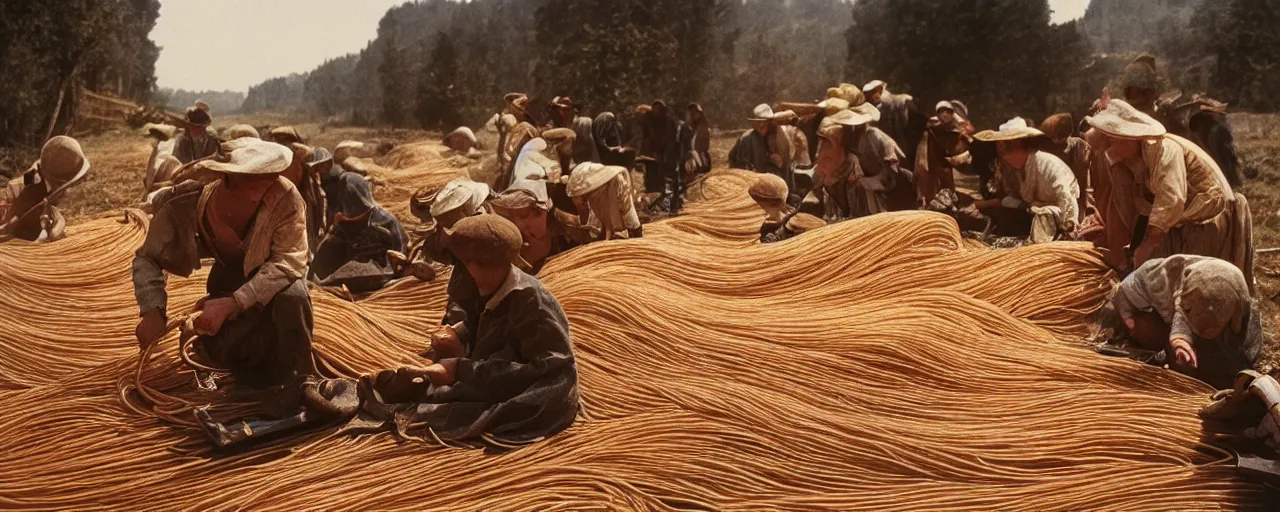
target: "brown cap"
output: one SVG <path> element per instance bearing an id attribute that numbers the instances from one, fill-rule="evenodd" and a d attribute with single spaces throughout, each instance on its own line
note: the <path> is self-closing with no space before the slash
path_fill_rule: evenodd
<path id="1" fill-rule="evenodd" d="M 194 126 L 206 127 L 212 124 L 212 120 L 208 111 L 207 111 L 194 106 L 187 109 L 186 114 L 186 122 Z"/>
<path id="2" fill-rule="evenodd" d="M 499 266 L 513 264 L 519 256 L 522 245 L 522 238 L 517 226 L 510 221 L 496 214 L 484 214 L 461 219 L 453 228 L 446 231 L 446 246 L 456 258 L 464 262 L 472 262 L 487 266 Z"/>
<path id="3" fill-rule="evenodd" d="M 1040 126 L 1040 131 L 1052 139 L 1064 139 L 1070 137 L 1074 132 L 1075 125 L 1073 117 L 1070 113 L 1059 113 L 1045 119 Z"/>
<path id="4" fill-rule="evenodd" d="M 291 126 L 283 126 L 272 129 L 270 132 L 271 139 L 276 142 L 283 145 L 296 144 L 305 144 L 305 140 L 297 130 Z"/>
<path id="5" fill-rule="evenodd" d="M 810 214 L 804 213 L 798 213 L 789 219 L 786 225 L 787 229 L 796 233 L 803 233 L 817 229 L 826 226 L 826 222 L 820 218 Z"/>
<path id="6" fill-rule="evenodd" d="M 757 178 L 756 182 L 749 188 L 748 193 L 755 201 L 785 201 L 789 192 L 787 184 L 782 178 L 772 174 L 765 174 L 761 173 Z"/>

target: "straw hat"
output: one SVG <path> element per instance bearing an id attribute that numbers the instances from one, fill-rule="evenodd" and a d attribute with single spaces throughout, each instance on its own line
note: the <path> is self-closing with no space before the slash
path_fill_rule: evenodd
<path id="1" fill-rule="evenodd" d="M 863 86 L 862 90 L 865 95 L 870 95 L 877 91 L 877 90 L 885 88 L 887 85 L 884 81 L 878 80 L 874 80 Z"/>
<path id="2" fill-rule="evenodd" d="M 245 124 L 236 124 L 227 129 L 226 138 L 231 140 L 248 137 L 253 138 L 260 138 L 259 132 L 252 126 Z"/>
<path id="3" fill-rule="evenodd" d="M 442 143 L 449 148 L 464 152 L 468 151 L 477 144 L 477 140 L 476 135 L 469 127 L 461 126 L 449 133 L 443 138 Z"/>
<path id="4" fill-rule="evenodd" d="M 190 125 L 200 127 L 207 127 L 212 124 L 212 119 L 208 111 L 192 106 L 187 109 L 185 116 L 186 122 Z"/>
<path id="5" fill-rule="evenodd" d="M 516 181 L 497 197 L 490 202 L 496 209 L 512 211 L 528 208 L 536 208 L 546 211 L 552 210 L 552 203 L 549 197 L 546 180 L 522 180 Z"/>
<path id="6" fill-rule="evenodd" d="M 788 187 L 786 183 L 782 178 L 772 174 L 761 173 L 748 190 L 749 197 L 758 202 L 771 201 L 785 201 L 789 193 Z"/>
<path id="7" fill-rule="evenodd" d="M 490 194 L 490 188 L 484 183 L 476 182 L 465 178 L 457 178 L 446 184 L 436 195 L 430 209 L 431 216 L 437 217 L 462 207 L 468 216 L 478 211 Z"/>
<path id="8" fill-rule="evenodd" d="M 880 113 L 878 109 L 867 103 L 855 107 L 840 111 L 833 115 L 824 117 L 821 124 L 825 125 L 829 123 L 837 125 L 853 127 L 880 120 Z"/>
<path id="9" fill-rule="evenodd" d="M 635 107 L 633 111 L 635 115 L 640 116 L 644 116 L 652 111 L 652 106 L 648 104 L 640 104 Z"/>
<path id="10" fill-rule="evenodd" d="M 191 167 L 192 172 L 207 171 L 230 174 L 255 175 L 277 174 L 284 171 L 291 165 L 295 152 L 292 148 L 260 139 L 242 138 L 221 143 L 220 153 L 226 155 L 226 159 L 208 159 L 199 161 Z"/>
<path id="11" fill-rule="evenodd" d="M 590 193 L 600 188 L 618 176 L 626 172 L 626 168 L 619 166 L 609 166 L 592 162 L 584 162 L 576 166 L 569 178 L 567 186 L 567 194 L 571 197 L 580 197 Z"/>
<path id="12" fill-rule="evenodd" d="M 1099 131 L 1109 136 L 1124 139 L 1144 139 L 1162 137 L 1166 132 L 1165 127 L 1149 115 L 1139 111 L 1131 105 L 1123 100 L 1111 99 L 1103 110 L 1092 116 L 1085 118 L 1085 122 Z"/>
<path id="13" fill-rule="evenodd" d="M 1075 127 L 1073 116 L 1069 113 L 1058 113 L 1047 118 L 1040 124 L 1040 130 L 1052 139 L 1064 139 L 1069 137 L 1074 133 Z"/>
<path id="14" fill-rule="evenodd" d="M 195 107 L 206 112 L 207 114 L 211 112 L 210 106 L 205 102 L 201 99 L 197 99 L 194 103 Z"/>
<path id="15" fill-rule="evenodd" d="M 981 141 L 989 142 L 993 142 L 1017 140 L 1035 137 L 1042 137 L 1046 135 L 1038 129 L 1029 126 L 1025 119 L 1019 117 L 1012 119 L 1001 125 L 997 131 L 987 130 L 977 133 L 974 138 Z"/>
<path id="16" fill-rule="evenodd" d="M 523 243 L 522 237 L 516 225 L 501 216 L 493 214 L 483 214 L 462 219 L 451 229 L 445 231 L 444 245 L 455 257 L 464 262 L 473 262 L 488 266 L 500 266 L 514 263 L 518 257 Z"/>
<path id="17" fill-rule="evenodd" d="M 788 123 L 795 120 L 799 120 L 799 116 L 792 110 L 784 110 L 776 113 L 775 112 L 774 121 L 784 123 Z"/>
<path id="18" fill-rule="evenodd" d="M 748 120 L 753 122 L 768 121 L 772 121 L 776 116 L 771 106 L 767 104 L 758 104 L 753 110 L 752 116 Z"/>
<path id="19" fill-rule="evenodd" d="M 285 145 L 294 144 L 305 144 L 305 140 L 297 131 L 293 126 L 282 126 L 270 130 L 270 136 L 274 142 Z"/>
<path id="20" fill-rule="evenodd" d="M 826 222 L 820 218 L 810 214 L 804 213 L 796 213 L 786 224 L 786 229 L 799 234 L 818 229 L 826 226 Z"/>
<path id="21" fill-rule="evenodd" d="M 818 103 L 817 107 L 823 109 L 824 115 L 829 116 L 833 115 L 839 112 L 850 108 L 850 103 L 846 100 L 840 98 L 832 97 Z"/>
<path id="22" fill-rule="evenodd" d="M 504 100 L 510 105 L 522 110 L 526 108 L 529 101 L 528 96 L 522 93 L 509 93 L 504 96 Z"/>
<path id="23" fill-rule="evenodd" d="M 80 179 L 90 170 L 90 163 L 85 156 L 79 142 L 72 138 L 64 136 L 56 136 L 47 141 L 42 148 L 40 158 L 34 163 L 29 171 L 33 170 L 37 172 L 49 192 L 56 190 L 64 185 Z"/>

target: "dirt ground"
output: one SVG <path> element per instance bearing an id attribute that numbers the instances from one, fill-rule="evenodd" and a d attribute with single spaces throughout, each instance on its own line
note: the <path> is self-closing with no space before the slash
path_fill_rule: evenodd
<path id="1" fill-rule="evenodd" d="M 123 129 L 81 140 L 93 167 L 84 184 L 71 190 L 62 205 L 70 223 L 117 214 L 118 209 L 135 204 L 142 198 L 142 179 L 151 148 L 150 141 L 139 132 Z M 1232 114 L 1231 119 L 1243 168 L 1256 173 L 1240 191 L 1249 199 L 1253 216 L 1255 245 L 1259 249 L 1280 248 L 1280 135 L 1280 114 Z M 306 138 L 309 144 L 331 148 L 343 140 L 357 140 L 375 144 L 386 141 L 397 143 L 416 140 L 438 140 L 441 134 L 416 130 L 395 130 L 323 126 L 305 119 L 283 115 L 256 115 L 250 118 L 230 116 L 216 120 L 215 126 L 221 128 L 240 123 L 262 126 L 294 125 Z M 1278 336 L 1277 315 L 1280 311 L 1280 251 L 1259 254 L 1257 260 L 1258 301 L 1269 340 L 1259 369 L 1266 372 L 1280 375 L 1280 340 Z M 717 134 L 712 157 L 722 162 L 736 132 Z M 19 162 L 14 168 L 27 165 Z"/>

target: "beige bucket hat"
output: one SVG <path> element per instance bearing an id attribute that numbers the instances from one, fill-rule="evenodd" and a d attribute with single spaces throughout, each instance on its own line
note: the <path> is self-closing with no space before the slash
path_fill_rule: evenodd
<path id="1" fill-rule="evenodd" d="M 1147 139 L 1161 137 L 1166 133 L 1165 127 L 1159 122 L 1150 116 L 1142 112 L 1123 100 L 1111 99 L 1103 110 L 1092 116 L 1085 118 L 1085 122 L 1099 131 L 1111 137 L 1123 139 Z"/>
<path id="2" fill-rule="evenodd" d="M 628 171 L 625 167 L 617 166 L 609 166 L 592 162 L 585 162 L 576 166 L 569 178 L 567 185 L 567 194 L 571 197 L 581 197 L 600 188 L 618 176 Z"/>
<path id="3" fill-rule="evenodd" d="M 817 104 L 817 107 L 822 109 L 825 116 L 831 116 L 841 111 L 849 109 L 851 105 L 848 101 L 840 98 L 828 98 Z"/>
<path id="4" fill-rule="evenodd" d="M 487 184 L 473 181 L 465 178 L 457 178 L 446 184 L 436 195 L 430 209 L 431 217 L 438 217 L 457 209 L 462 208 L 466 217 L 472 215 L 479 211 L 489 196 L 490 190 Z"/>
<path id="5" fill-rule="evenodd" d="M 37 171 L 48 192 L 52 192 L 68 184 L 79 180 L 85 176 L 90 168 L 90 163 L 84 154 L 81 146 L 78 141 L 70 137 L 62 136 L 56 136 L 47 141 L 42 148 L 40 157 L 27 172 Z"/>
<path id="6" fill-rule="evenodd" d="M 181 161 L 171 155 L 163 155 L 157 165 L 157 170 L 154 179 L 154 184 L 159 184 L 173 181 L 182 165 Z"/>
<path id="7" fill-rule="evenodd" d="M 974 135 L 975 139 L 986 142 L 994 142 L 1007 141 L 1046 136 L 1041 130 L 1030 126 L 1024 118 L 1019 117 L 1012 119 L 1001 125 L 998 130 L 985 130 Z"/>

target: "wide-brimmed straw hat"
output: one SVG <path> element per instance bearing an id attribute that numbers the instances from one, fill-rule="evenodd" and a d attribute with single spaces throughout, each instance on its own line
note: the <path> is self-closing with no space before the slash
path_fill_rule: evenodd
<path id="1" fill-rule="evenodd" d="M 460 208 L 464 208 L 464 212 L 469 215 L 479 211 L 490 194 L 490 190 L 487 184 L 470 180 L 466 178 L 457 178 L 446 184 L 436 195 L 430 209 L 431 217 L 437 217 Z"/>
<path id="2" fill-rule="evenodd" d="M 863 86 L 862 90 L 865 95 L 869 95 L 875 92 L 876 90 L 885 88 L 887 84 L 883 81 L 879 80 L 873 80 Z"/>
<path id="3" fill-rule="evenodd" d="M 771 121 L 775 119 L 776 115 L 771 106 L 767 104 L 759 104 L 754 108 L 751 116 L 747 119 L 752 122 Z"/>
<path id="4" fill-rule="evenodd" d="M 455 257 L 464 262 L 473 262 L 490 266 L 499 266 L 515 263 L 523 244 L 522 236 L 516 225 L 502 216 L 493 214 L 482 214 L 462 219 L 450 229 L 445 230 L 444 245 Z"/>
<path id="5" fill-rule="evenodd" d="M 277 143 L 286 145 L 291 144 L 305 144 L 305 140 L 297 130 L 291 126 L 282 126 L 270 130 L 270 138 Z"/>
<path id="6" fill-rule="evenodd" d="M 461 126 L 452 131 L 443 138 L 442 144 L 452 149 L 455 149 L 455 143 L 461 142 L 464 147 L 459 151 L 468 151 L 477 144 L 477 137 L 469 127 Z"/>
<path id="7" fill-rule="evenodd" d="M 625 167 L 617 166 L 609 166 L 592 162 L 583 162 L 574 168 L 566 187 L 567 194 L 571 197 L 581 197 L 602 187 L 619 175 L 628 171 Z"/>
<path id="8" fill-rule="evenodd" d="M 37 171 L 49 193 L 66 184 L 82 178 L 90 168 L 90 163 L 84 154 L 81 146 L 78 141 L 70 137 L 62 136 L 56 136 L 47 141 L 42 148 L 39 160 L 34 163 L 29 171 Z"/>
<path id="9" fill-rule="evenodd" d="M 201 109 L 193 105 L 186 110 L 185 119 L 188 124 L 192 126 L 207 127 L 212 124 L 212 120 L 211 116 L 207 110 Z"/>
<path id="10" fill-rule="evenodd" d="M 1043 132 L 1038 129 L 1029 126 L 1027 122 L 1024 118 L 1018 117 L 1010 120 L 1000 126 L 998 130 L 987 130 L 977 133 L 974 138 L 981 141 L 992 142 L 1008 141 L 1045 136 Z"/>
<path id="11" fill-rule="evenodd" d="M 762 173 L 757 176 L 756 181 L 749 187 L 748 194 L 752 199 L 758 202 L 769 201 L 784 201 L 788 198 L 789 190 L 787 184 L 782 178 L 772 174 Z"/>
<path id="12" fill-rule="evenodd" d="M 880 118 L 880 114 L 879 109 L 868 103 L 863 104 L 840 111 L 832 115 L 824 117 L 821 124 L 834 124 L 842 126 L 858 126 L 872 122 L 877 122 Z"/>
<path id="13" fill-rule="evenodd" d="M 1150 116 L 1142 112 L 1123 100 L 1111 99 L 1106 108 L 1094 115 L 1085 118 L 1085 122 L 1096 129 L 1111 137 L 1125 139 L 1145 139 L 1161 137 L 1166 133 L 1166 128 L 1159 122 Z"/>
<path id="14" fill-rule="evenodd" d="M 553 206 L 548 193 L 546 180 L 521 180 L 516 181 L 496 198 L 492 199 L 490 203 L 495 209 L 512 211 L 528 208 L 537 208 L 549 212 Z"/>
<path id="15" fill-rule="evenodd" d="M 232 140 L 246 137 L 253 138 L 260 138 L 259 132 L 252 126 L 245 124 L 236 124 L 227 129 L 226 136 L 227 140 Z"/>
<path id="16" fill-rule="evenodd" d="M 294 148 L 259 139 L 244 138 L 223 142 L 220 151 L 225 158 L 212 158 L 199 161 L 192 166 L 193 172 L 206 171 L 229 174 L 254 175 L 278 174 L 286 170 L 292 163 L 295 152 Z"/>

